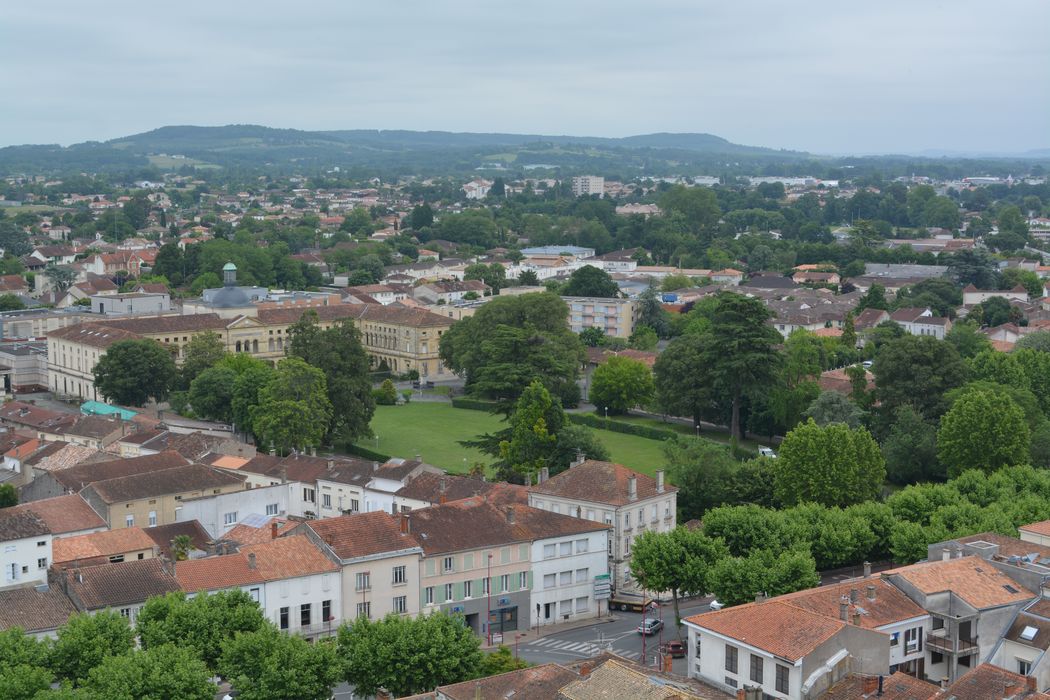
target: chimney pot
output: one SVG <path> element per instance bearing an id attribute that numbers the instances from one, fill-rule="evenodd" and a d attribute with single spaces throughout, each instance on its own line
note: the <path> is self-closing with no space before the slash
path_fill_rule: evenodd
<path id="1" fill-rule="evenodd" d="M 853 625 L 858 626 L 860 626 L 861 616 L 860 612 L 854 611 L 853 616 Z"/>
<path id="2" fill-rule="evenodd" d="M 327 468 L 330 470 L 334 468 L 335 464 L 335 463 L 334 459 L 330 458 L 327 461 Z"/>
<path id="3" fill-rule="evenodd" d="M 549 467 L 542 467 L 540 471 L 538 483 L 544 483 L 549 477 Z"/>
<path id="4" fill-rule="evenodd" d="M 876 598 L 876 588 L 874 584 L 869 584 L 866 588 L 867 599 L 870 601 L 874 601 Z"/>
<path id="5" fill-rule="evenodd" d="M 871 575 L 871 564 L 868 560 L 863 563 L 863 577 L 868 579 Z"/>
<path id="6" fill-rule="evenodd" d="M 271 523 L 271 539 L 276 539 L 278 536 L 278 528 L 279 530 L 278 522 L 274 519 Z"/>
<path id="7" fill-rule="evenodd" d="M 857 588 L 851 588 L 849 594 L 850 604 L 856 604 L 859 598 L 859 592 Z"/>
<path id="8" fill-rule="evenodd" d="M 253 570 L 256 569 L 256 557 L 255 553 L 249 553 L 247 559 L 248 557 L 248 567 Z"/>
<path id="9" fill-rule="evenodd" d="M 941 557 L 942 561 L 947 561 L 952 557 L 951 550 L 946 547 L 942 550 Z"/>
<path id="10" fill-rule="evenodd" d="M 844 596 L 840 601 L 839 610 L 839 616 L 842 621 L 848 622 L 848 617 L 849 607 L 848 598 Z"/>
<path id="11" fill-rule="evenodd" d="M 657 470 L 656 473 L 657 489 L 657 493 L 664 493 L 665 487 L 665 475 L 664 470 Z"/>
<path id="12" fill-rule="evenodd" d="M 637 500 L 637 478 L 633 475 L 628 478 L 628 498 L 631 502 Z"/>

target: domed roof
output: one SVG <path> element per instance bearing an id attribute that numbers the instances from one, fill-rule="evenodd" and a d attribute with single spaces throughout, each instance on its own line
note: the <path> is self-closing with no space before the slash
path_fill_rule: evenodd
<path id="1" fill-rule="evenodd" d="M 214 295 L 211 302 L 211 306 L 221 308 L 226 308 L 246 306 L 251 306 L 251 301 L 248 295 L 243 289 L 233 286 L 225 286 Z"/>
<path id="2" fill-rule="evenodd" d="M 224 272 L 227 271 L 236 271 L 237 269 L 234 263 L 231 262 L 227 262 L 223 267 L 222 269 Z"/>

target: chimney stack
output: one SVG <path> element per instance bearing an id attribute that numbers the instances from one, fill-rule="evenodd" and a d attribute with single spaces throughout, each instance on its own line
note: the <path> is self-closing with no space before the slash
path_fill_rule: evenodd
<path id="1" fill-rule="evenodd" d="M 310 450 L 310 456 L 312 457 L 316 457 L 316 447 L 311 445 Z"/>
<path id="2" fill-rule="evenodd" d="M 858 626 L 860 626 L 861 616 L 860 612 L 854 611 L 853 616 L 853 625 Z"/>
<path id="3" fill-rule="evenodd" d="M 843 596 L 840 600 L 839 609 L 839 615 L 841 620 L 848 623 L 849 604 L 847 596 Z"/>
<path id="4" fill-rule="evenodd" d="M 542 467 L 539 476 L 538 483 L 544 483 L 549 477 L 549 467 Z"/>
<path id="5" fill-rule="evenodd" d="M 524 484 L 527 488 L 532 486 L 532 476 L 531 472 L 526 472 L 525 477 L 525 484 Z"/>
<path id="6" fill-rule="evenodd" d="M 377 472 L 380 466 L 378 461 L 374 461 L 373 464 L 373 472 Z"/>
<path id="7" fill-rule="evenodd" d="M 951 558 L 952 554 L 950 548 L 946 547 L 942 550 L 941 557 L 942 561 L 947 561 Z"/>
<path id="8" fill-rule="evenodd" d="M 255 553 L 248 553 L 248 565 L 249 569 L 254 570 L 256 569 L 256 557 Z"/>
<path id="9" fill-rule="evenodd" d="M 868 560 L 863 563 L 863 578 L 870 578 L 871 574 L 871 564 Z"/>
<path id="10" fill-rule="evenodd" d="M 278 535 L 278 530 L 279 528 L 277 520 L 271 520 L 271 539 L 277 539 Z"/>
<path id="11" fill-rule="evenodd" d="M 335 467 L 335 463 L 334 459 L 330 458 L 327 461 L 327 469 L 331 470 Z"/>
<path id="12" fill-rule="evenodd" d="M 866 588 L 866 593 L 868 601 L 874 601 L 876 598 L 876 588 L 874 584 L 869 584 Z"/>
<path id="13" fill-rule="evenodd" d="M 628 500 L 633 501 L 637 500 L 637 478 L 633 475 L 628 478 Z"/>
<path id="14" fill-rule="evenodd" d="M 857 588 L 850 588 L 849 599 L 851 604 L 857 604 L 859 597 L 859 592 Z"/>
<path id="15" fill-rule="evenodd" d="M 400 520 L 400 531 L 402 534 L 406 534 L 410 533 L 410 519 L 408 513 L 402 513 Z"/>
<path id="16" fill-rule="evenodd" d="M 516 522 L 515 514 L 514 510 L 512 506 L 507 506 L 505 510 L 507 522 L 512 525 Z"/>
<path id="17" fill-rule="evenodd" d="M 656 475 L 657 487 L 657 493 L 663 494 L 665 490 L 665 474 L 664 470 L 657 470 Z"/>

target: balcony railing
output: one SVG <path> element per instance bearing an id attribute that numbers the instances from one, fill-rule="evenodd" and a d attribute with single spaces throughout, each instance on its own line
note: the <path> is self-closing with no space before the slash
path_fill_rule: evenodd
<path id="1" fill-rule="evenodd" d="M 927 633 L 926 638 L 926 643 L 928 648 L 941 653 L 953 654 L 963 656 L 972 655 L 978 653 L 978 642 L 976 638 L 954 638 L 950 637 L 945 634 Z"/>

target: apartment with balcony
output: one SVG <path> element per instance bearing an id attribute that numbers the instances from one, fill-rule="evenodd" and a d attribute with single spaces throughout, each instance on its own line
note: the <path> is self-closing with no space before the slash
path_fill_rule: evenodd
<path id="1" fill-rule="evenodd" d="M 571 297 L 567 296 L 562 298 L 569 308 L 569 323 L 571 331 L 578 333 L 588 328 L 600 328 L 607 336 L 628 339 L 633 332 L 636 312 L 634 301 L 627 299 L 588 297 Z"/>
<path id="2" fill-rule="evenodd" d="M 634 471 L 622 465 L 594 460 L 580 460 L 561 473 L 547 479 L 547 470 L 541 470 L 539 483 L 530 488 L 528 505 L 557 514 L 563 514 L 611 526 L 607 547 L 608 566 L 612 585 L 615 589 L 632 588 L 635 584 L 630 575 L 630 558 L 632 542 L 645 531 L 667 532 L 676 526 L 676 508 L 677 488 L 666 484 L 663 471 L 657 471 L 655 478 Z"/>

